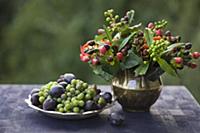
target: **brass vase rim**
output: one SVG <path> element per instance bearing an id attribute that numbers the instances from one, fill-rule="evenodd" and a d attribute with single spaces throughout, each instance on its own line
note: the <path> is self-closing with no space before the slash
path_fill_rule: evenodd
<path id="1" fill-rule="evenodd" d="M 152 87 L 149 89 L 129 89 L 128 87 L 124 87 L 116 85 L 111 84 L 113 85 L 112 86 L 120 87 L 121 89 L 129 91 L 151 91 L 156 90 L 161 90 L 162 86 L 163 87 L 162 83 L 159 88 L 159 89 L 157 87 L 156 89 L 157 86 L 154 87 L 156 88 L 153 87 Z"/>

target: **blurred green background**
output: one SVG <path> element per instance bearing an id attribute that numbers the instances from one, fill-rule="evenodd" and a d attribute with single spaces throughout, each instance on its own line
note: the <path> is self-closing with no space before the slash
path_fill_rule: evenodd
<path id="1" fill-rule="evenodd" d="M 45 83 L 50 80 L 54 80 L 61 74 L 68 72 L 72 72 L 82 79 L 91 83 L 105 84 L 107 83 L 94 74 L 86 63 L 82 63 L 79 59 L 79 46 L 88 40 L 92 39 L 98 28 L 100 28 L 104 21 L 103 12 L 108 9 L 112 8 L 122 16 L 127 10 L 132 9 L 136 10 L 135 23 L 141 22 L 145 25 L 150 21 L 165 19 L 169 22 L 168 26 L 171 31 L 182 36 L 184 42 L 191 41 L 193 44 L 194 51 L 200 51 L 200 0 L 190 0 L 186 1 L 182 0 L 114 0 L 91 0 L 83 1 L 61 0 L 0 0 L 0 83 L 4 84 L 9 83 Z M 179 79 L 166 75 L 163 76 L 164 83 L 168 84 L 185 85 L 193 94 L 200 103 L 200 66 L 195 70 L 185 70 L 180 73 L 181 78 Z"/>

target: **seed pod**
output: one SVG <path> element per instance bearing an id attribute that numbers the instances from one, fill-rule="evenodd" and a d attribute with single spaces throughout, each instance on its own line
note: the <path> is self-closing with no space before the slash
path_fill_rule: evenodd
<path id="1" fill-rule="evenodd" d="M 181 37 L 179 36 L 174 37 L 176 38 L 176 42 L 180 42 L 181 41 Z"/>
<path id="2" fill-rule="evenodd" d="M 110 55 L 107 59 L 108 62 L 112 62 L 113 61 L 113 57 L 111 56 Z"/>
<path id="3" fill-rule="evenodd" d="M 95 45 L 95 44 L 94 40 L 91 40 L 86 43 L 91 46 Z"/>
<path id="4" fill-rule="evenodd" d="M 121 51 L 125 57 L 126 54 L 127 55 L 128 52 L 127 49 L 123 48 L 125 49 L 122 49 Z"/>
<path id="5" fill-rule="evenodd" d="M 166 37 L 167 36 L 171 36 L 171 32 L 169 30 L 165 32 Z"/>
<path id="6" fill-rule="evenodd" d="M 130 21 L 129 20 L 128 16 L 124 16 L 124 20 L 126 21 Z"/>
<path id="7" fill-rule="evenodd" d="M 127 44 L 125 47 L 126 50 L 128 50 L 132 47 L 131 44 Z"/>
<path id="8" fill-rule="evenodd" d="M 114 52 L 115 55 L 118 51 L 118 46 L 114 45 L 113 47 L 112 45 L 112 48 Z"/>
<path id="9" fill-rule="evenodd" d="M 135 38 L 133 42 L 133 43 L 137 45 L 138 43 L 139 45 L 139 39 L 137 38 Z"/>
<path id="10" fill-rule="evenodd" d="M 169 41 L 172 43 L 176 43 L 176 38 L 172 36 L 171 36 Z"/>
<path id="11" fill-rule="evenodd" d="M 143 37 L 143 35 L 144 35 L 142 31 L 141 30 L 138 34 L 138 37 Z"/>
<path id="12" fill-rule="evenodd" d="M 144 44 L 144 39 L 143 38 L 139 38 L 138 43 L 140 45 Z"/>
<path id="13" fill-rule="evenodd" d="M 188 50 L 192 48 L 192 44 L 189 42 L 185 44 L 185 49 L 189 49 Z"/>
<path id="14" fill-rule="evenodd" d="M 189 56 L 190 52 L 189 50 L 185 50 L 183 53 L 183 55 L 187 56 L 188 54 Z"/>
<path id="15" fill-rule="evenodd" d="M 103 46 L 107 49 L 105 50 L 108 50 L 110 49 L 110 46 L 106 44 L 106 45 Z"/>
<path id="16" fill-rule="evenodd" d="M 197 64 L 190 62 L 186 65 L 189 65 L 187 66 L 193 69 L 197 67 Z"/>
<path id="17" fill-rule="evenodd" d="M 142 52 L 143 57 L 144 56 L 148 55 L 147 49 L 144 49 Z"/>

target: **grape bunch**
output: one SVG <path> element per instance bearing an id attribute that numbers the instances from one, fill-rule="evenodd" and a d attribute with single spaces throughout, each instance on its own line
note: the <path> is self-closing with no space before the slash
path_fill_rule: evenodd
<path id="1" fill-rule="evenodd" d="M 91 86 L 87 83 L 81 80 L 76 78 L 73 74 L 67 73 L 65 74 L 60 76 L 58 80 L 53 82 L 52 81 L 43 86 L 39 89 L 33 89 L 31 92 L 31 100 L 32 104 L 41 108 L 45 110 L 53 111 L 57 111 L 63 113 L 68 113 L 72 112 L 77 113 L 82 113 L 86 111 L 96 110 L 104 108 L 106 105 L 111 103 L 112 101 L 112 97 L 111 93 L 107 92 L 103 92 L 94 85 Z"/>

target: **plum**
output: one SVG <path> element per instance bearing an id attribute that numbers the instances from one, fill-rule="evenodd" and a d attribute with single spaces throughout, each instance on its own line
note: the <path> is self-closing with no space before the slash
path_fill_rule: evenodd
<path id="1" fill-rule="evenodd" d="M 107 103 L 111 103 L 112 101 L 112 94 L 108 92 L 105 92 L 102 96 L 106 101 Z"/>
<path id="2" fill-rule="evenodd" d="M 111 123 L 113 125 L 118 126 L 122 125 L 122 124 L 124 121 L 125 117 L 123 113 L 117 112 L 113 112 L 109 115 L 108 119 Z"/>
<path id="3" fill-rule="evenodd" d="M 36 88 L 35 88 L 31 91 L 30 95 L 31 93 L 31 96 L 36 93 L 39 93 L 40 89 Z"/>
<path id="4" fill-rule="evenodd" d="M 36 106 L 39 106 L 40 104 L 39 97 L 38 93 L 34 93 L 31 97 L 31 103 Z"/>
<path id="5" fill-rule="evenodd" d="M 56 85 L 54 86 L 53 86 L 49 92 L 49 93 L 52 97 L 56 97 L 57 98 L 61 96 L 65 91 L 65 89 L 60 85 Z"/>
<path id="6" fill-rule="evenodd" d="M 64 73 L 64 79 L 67 83 L 71 83 L 71 80 L 76 78 L 74 74 L 70 73 L 66 73 L 65 75 Z"/>
<path id="7" fill-rule="evenodd" d="M 89 100 L 87 101 L 86 102 L 84 108 L 85 111 L 88 111 L 97 109 L 97 106 L 94 101 L 90 100 Z"/>
<path id="8" fill-rule="evenodd" d="M 59 85 L 63 86 L 63 88 L 67 88 L 65 87 L 69 84 L 67 82 L 63 81 L 58 83 L 60 84 Z"/>
<path id="9" fill-rule="evenodd" d="M 43 104 L 43 108 L 44 110 L 48 110 L 52 111 L 55 110 L 57 105 L 55 100 L 54 100 L 50 98 L 51 99 L 46 99 Z"/>

